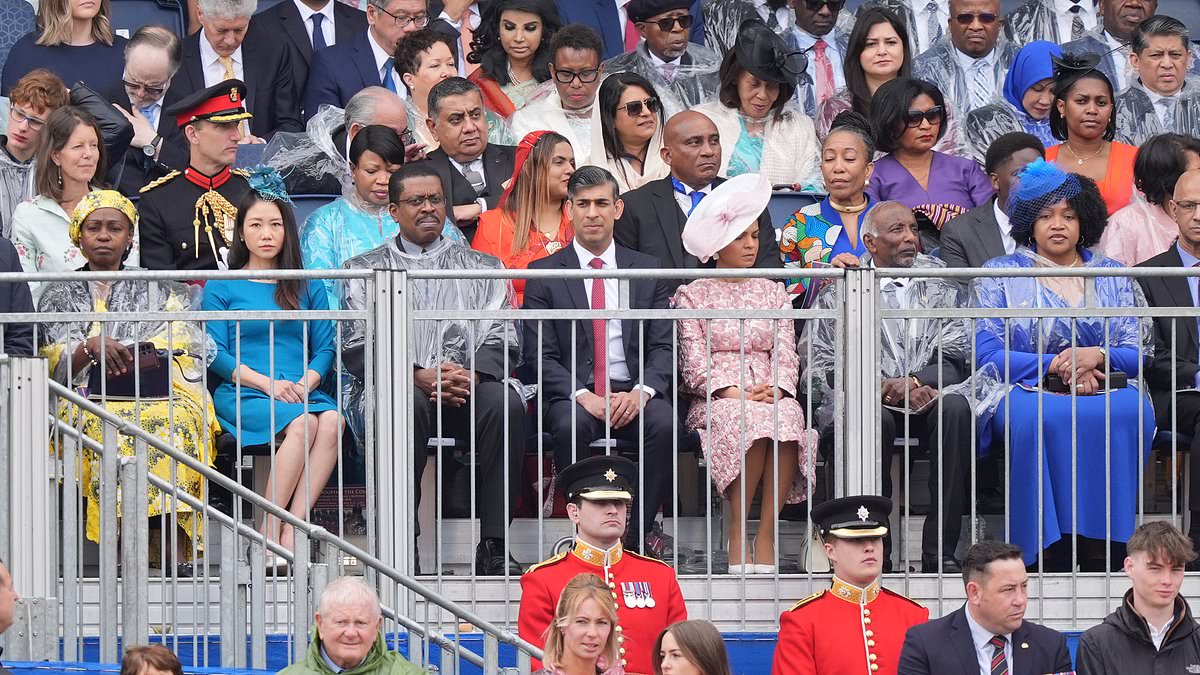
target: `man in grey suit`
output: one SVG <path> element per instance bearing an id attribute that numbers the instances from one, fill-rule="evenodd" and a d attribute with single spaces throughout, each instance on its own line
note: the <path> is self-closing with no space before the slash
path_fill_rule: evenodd
<path id="1" fill-rule="evenodd" d="M 996 196 L 979 206 L 951 220 L 941 230 L 940 258 L 950 267 L 980 267 L 988 260 L 1015 252 L 1016 243 L 1010 235 L 1010 228 L 1005 210 L 1010 188 L 1016 175 L 1028 164 L 1044 156 L 1044 147 L 1038 138 L 1023 132 L 1013 132 L 1000 137 L 988 148 L 985 158 L 985 168 L 996 191 Z"/>

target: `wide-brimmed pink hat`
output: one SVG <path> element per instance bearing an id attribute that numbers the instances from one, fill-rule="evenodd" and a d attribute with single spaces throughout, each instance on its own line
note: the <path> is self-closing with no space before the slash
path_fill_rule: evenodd
<path id="1" fill-rule="evenodd" d="M 714 257 L 716 253 L 739 237 L 766 209 L 771 195 L 771 184 L 761 174 L 742 174 L 720 184 L 714 189 L 697 205 L 688 218 L 682 234 L 683 247 L 702 262 L 706 262 Z"/>

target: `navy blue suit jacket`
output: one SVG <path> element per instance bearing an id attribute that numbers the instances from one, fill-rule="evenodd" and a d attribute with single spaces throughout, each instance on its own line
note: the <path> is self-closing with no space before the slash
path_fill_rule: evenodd
<path id="1" fill-rule="evenodd" d="M 901 652 L 897 675 L 940 675 L 946 673 L 979 673 L 980 669 L 964 606 L 944 617 L 911 627 L 908 631 Z M 1047 627 L 1024 621 L 1012 635 L 1013 663 L 1009 664 L 1009 672 L 1013 675 L 1038 675 L 1072 671 L 1073 667 L 1064 635 Z"/>
<path id="2" fill-rule="evenodd" d="M 618 25 L 619 18 L 614 0 L 556 0 L 562 24 L 577 23 L 585 24 L 597 32 L 603 40 L 604 50 L 601 60 L 607 60 L 625 52 L 624 35 L 624 26 Z M 701 14 L 700 0 L 692 0 L 690 10 L 693 20 L 689 40 L 697 44 L 704 44 L 704 29 Z"/>
<path id="3" fill-rule="evenodd" d="M 307 79 L 308 70 L 313 57 L 313 48 L 306 26 L 295 3 L 290 0 L 282 0 L 271 7 L 254 15 L 252 25 L 288 44 L 292 49 L 293 79 L 298 92 L 303 93 Z M 365 12 L 336 1 L 333 5 L 334 21 L 334 34 L 330 36 L 328 24 L 322 27 L 324 35 L 335 38 L 335 44 L 351 41 L 367 30 L 367 21 Z"/>
<path id="4" fill-rule="evenodd" d="M 3 335 L 0 345 L 0 353 L 16 356 L 34 356 L 33 333 L 33 325 L 29 323 L 0 323 L 0 331 Z M 0 314 L 9 313 L 31 313 L 35 311 L 29 287 L 26 282 L 0 282 Z M 0 272 L 23 272 L 15 247 L 8 239 L 0 238 Z"/>
<path id="5" fill-rule="evenodd" d="M 382 84 L 367 30 L 362 30 L 358 35 L 347 41 L 338 41 L 334 46 L 319 50 L 313 55 L 303 96 L 303 106 L 305 121 L 315 115 L 320 105 L 327 104 L 343 108 L 352 97 L 364 88 Z"/>

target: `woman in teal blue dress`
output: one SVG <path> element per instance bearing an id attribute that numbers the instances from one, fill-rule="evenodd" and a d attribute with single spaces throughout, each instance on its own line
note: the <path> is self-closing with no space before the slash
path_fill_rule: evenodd
<path id="1" fill-rule="evenodd" d="M 223 429 L 237 437 L 241 447 L 271 444 L 274 456 L 264 497 L 303 520 L 316 501 L 336 464 L 342 419 L 332 398 L 318 388 L 330 371 L 335 357 L 333 327 L 329 321 L 243 321 L 209 320 L 206 330 L 216 344 L 217 354 L 208 368 L 220 381 L 214 395 L 214 406 Z M 252 191 L 239 203 L 230 261 L 230 269 L 264 270 L 301 268 L 301 257 L 295 220 L 280 181 L 259 191 L 259 183 L 252 176 Z M 276 282 L 245 280 L 212 280 L 206 285 L 203 309 L 211 311 L 327 310 L 326 289 L 317 281 L 284 280 Z M 291 549 L 294 532 L 270 517 L 262 525 L 267 538 Z M 270 560 L 267 566 L 278 566 L 279 560 Z"/>

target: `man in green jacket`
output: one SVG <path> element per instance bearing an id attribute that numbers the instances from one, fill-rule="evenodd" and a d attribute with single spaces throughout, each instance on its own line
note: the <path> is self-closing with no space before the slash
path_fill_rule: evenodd
<path id="1" fill-rule="evenodd" d="M 330 583 L 322 593 L 315 619 L 316 625 L 309 650 L 303 659 L 281 671 L 279 675 L 423 675 L 425 671 L 408 661 L 399 653 L 388 650 L 381 631 L 382 619 L 379 598 L 372 589 L 357 577 L 341 577 Z"/>

